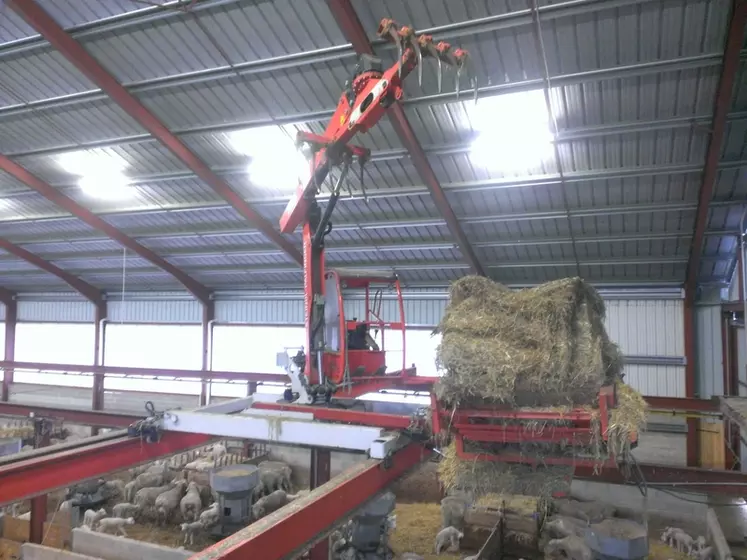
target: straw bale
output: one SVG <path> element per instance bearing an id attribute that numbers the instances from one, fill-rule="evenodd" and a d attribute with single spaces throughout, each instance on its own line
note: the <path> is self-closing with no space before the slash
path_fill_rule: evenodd
<path id="1" fill-rule="evenodd" d="M 621 369 L 620 351 L 609 340 L 604 329 L 604 303 L 595 290 L 578 277 L 551 282 L 531 289 L 512 291 L 485 278 L 466 277 L 456 282 L 451 287 L 451 300 L 437 331 L 443 335 L 436 359 L 446 372 L 436 388 L 438 397 L 447 403 L 467 402 L 477 404 L 487 401 L 529 406 L 546 406 L 566 404 L 587 404 L 593 402 L 602 384 L 618 377 Z"/>

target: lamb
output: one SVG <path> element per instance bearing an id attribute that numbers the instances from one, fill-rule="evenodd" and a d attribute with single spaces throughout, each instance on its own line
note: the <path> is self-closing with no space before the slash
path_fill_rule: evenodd
<path id="1" fill-rule="evenodd" d="M 190 545 L 194 545 L 194 535 L 199 532 L 207 528 L 199 521 L 192 522 L 186 522 L 181 524 L 181 532 L 184 536 L 183 544 L 187 545 L 188 541 Z"/>
<path id="2" fill-rule="evenodd" d="M 186 464 L 183 468 L 189 470 L 194 470 L 200 472 L 207 472 L 215 467 L 215 461 L 211 459 L 198 459 Z"/>
<path id="3" fill-rule="evenodd" d="M 199 517 L 200 511 L 202 504 L 202 500 L 198 486 L 195 482 L 190 482 L 188 486 L 186 494 L 182 497 L 179 505 L 182 516 L 185 521 L 196 521 Z"/>
<path id="4" fill-rule="evenodd" d="M 257 520 L 285 506 L 288 502 L 288 498 L 286 492 L 282 490 L 277 490 L 266 496 L 260 499 L 257 503 L 252 506 L 252 514 L 254 519 Z"/>
<path id="5" fill-rule="evenodd" d="M 435 540 L 435 551 L 438 556 L 442 550 L 450 549 L 459 552 L 460 540 L 464 537 L 464 533 L 453 527 L 446 527 L 437 533 Z"/>
<path id="6" fill-rule="evenodd" d="M 199 517 L 199 521 L 203 526 L 207 528 L 216 525 L 220 520 L 219 503 L 214 501 L 214 504 L 209 508 L 200 513 Z"/>
<path id="7" fill-rule="evenodd" d="M 97 523 L 102 519 L 106 517 L 107 513 L 105 509 L 102 508 L 97 511 L 95 510 L 89 510 L 85 511 L 84 516 L 83 524 L 91 529 L 95 529 Z"/>
<path id="8" fill-rule="evenodd" d="M 686 533 L 681 528 L 666 527 L 661 536 L 661 542 L 667 543 L 670 546 L 676 548 L 680 553 L 687 549 L 687 554 L 691 554 L 694 542 L 691 536 Z"/>
<path id="9" fill-rule="evenodd" d="M 124 488 L 123 497 L 127 502 L 133 502 L 136 493 L 139 489 L 135 480 L 134 480 L 127 483 Z"/>
<path id="10" fill-rule="evenodd" d="M 119 531 L 123 536 L 128 537 L 127 533 L 124 528 L 125 525 L 133 525 L 135 522 L 134 518 L 130 517 L 125 519 L 121 518 L 104 518 L 100 520 L 97 531 L 104 533 L 114 530 Z"/>
<path id="11" fill-rule="evenodd" d="M 146 472 L 138 476 L 135 480 L 138 489 L 153 487 L 164 485 L 165 481 L 165 476 L 163 472 L 155 473 L 150 472 Z"/>
<path id="12" fill-rule="evenodd" d="M 216 443 L 218 444 L 213 445 L 211 450 L 211 454 L 214 461 L 217 461 L 223 456 L 227 453 L 227 449 L 225 445 L 220 443 Z"/>
<path id="13" fill-rule="evenodd" d="M 713 560 L 715 553 L 713 547 L 709 546 L 710 547 L 706 547 L 695 549 L 689 555 L 697 560 Z"/>
<path id="14" fill-rule="evenodd" d="M 130 517 L 134 517 L 140 513 L 140 507 L 132 503 L 125 502 L 114 505 L 113 508 L 112 517 L 121 518 L 125 519 Z"/>
<path id="15" fill-rule="evenodd" d="M 546 523 L 544 528 L 552 538 L 561 539 L 569 536 L 576 535 L 583 522 L 570 517 L 559 516 L 552 519 Z"/>
<path id="16" fill-rule="evenodd" d="M 701 535 L 700 537 L 699 535 L 695 541 L 695 548 L 699 551 L 705 548 L 706 546 L 706 541 L 705 537 Z"/>
<path id="17" fill-rule="evenodd" d="M 582 539 L 574 535 L 559 539 L 551 539 L 544 548 L 545 557 L 551 557 L 559 553 L 563 553 L 568 560 L 592 560 L 592 552 Z"/>
<path id="18" fill-rule="evenodd" d="M 156 513 L 159 521 L 160 522 L 162 516 L 165 525 L 173 513 L 180 505 L 180 501 L 183 495 L 186 484 L 184 481 L 177 481 L 172 489 L 158 495 L 154 503 L 156 509 Z"/>
<path id="19" fill-rule="evenodd" d="M 453 527 L 460 529 L 464 528 L 464 517 L 466 513 L 468 505 L 466 501 L 460 497 L 448 496 L 441 500 L 441 506 L 442 528 Z"/>
<path id="20" fill-rule="evenodd" d="M 291 492 L 291 481 L 292 471 L 290 466 L 285 463 L 278 461 L 262 461 L 258 466 L 260 473 L 260 480 L 266 494 L 268 494 L 276 490 L 283 490 L 287 492 Z"/>

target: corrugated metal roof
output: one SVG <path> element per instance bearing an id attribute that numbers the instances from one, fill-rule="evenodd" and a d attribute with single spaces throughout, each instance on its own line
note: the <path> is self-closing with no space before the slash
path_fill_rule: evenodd
<path id="1" fill-rule="evenodd" d="M 531 160 L 492 170 L 470 156 L 470 143 L 486 128 L 512 134 L 519 125 L 499 115 L 493 124 L 466 99 L 455 100 L 453 73 L 444 73 L 444 95 L 437 95 L 435 63 L 424 66 L 422 88 L 412 75 L 406 82 L 406 114 L 471 244 L 492 276 L 511 283 L 531 283 L 577 273 L 575 259 L 592 281 L 657 283 L 684 280 L 729 14 L 727 4 L 713 0 L 679 2 L 624 0 L 620 2 L 539 3 L 562 176 L 551 149 Z M 245 169 L 251 158 L 232 147 L 229 134 L 246 126 L 280 124 L 291 138 L 298 129 L 321 133 L 354 66 L 353 54 L 324 0 L 263 2 L 205 1 L 187 15 L 129 0 L 43 1 L 42 5 L 171 129 L 182 135 L 187 146 L 276 227 L 294 185 L 255 185 Z M 142 128 L 41 39 L 28 39 L 34 33 L 10 10 L 0 25 L 0 150 L 71 198 L 172 261 L 209 286 L 226 288 L 301 281 L 300 272 L 262 273 L 261 267 L 289 267 L 290 261 L 158 141 L 149 139 Z M 387 118 L 355 142 L 375 151 L 364 177 L 371 198 L 340 199 L 329 239 L 329 262 L 401 266 L 404 281 L 445 283 L 467 271 L 443 217 Z M 381 17 L 390 17 L 470 49 L 487 96 L 542 88 L 545 66 L 536 45 L 529 3 L 519 0 L 455 3 L 444 0 L 386 0 L 378 3 L 352 1 L 371 39 Z M 121 284 L 121 252 L 117 245 L 6 175 L 0 173 L 0 234 L 110 290 Z M 727 276 L 733 267 L 734 238 L 745 197 L 747 110 L 743 59 L 737 78 L 710 218 L 701 275 L 711 280 Z M 97 200 L 83 193 L 58 160 L 63 151 L 87 146 L 122 159 L 133 182 L 128 200 Z M 178 289 L 173 278 L 133 255 L 124 278 L 135 290 Z M 29 271 L 29 286 L 58 286 L 55 279 Z M 0 281 L 15 282 L 10 259 L 0 259 Z M 387 63 L 397 51 L 376 41 L 376 50 Z M 536 111 L 544 111 L 542 96 L 534 96 Z M 350 186 L 359 193 L 360 181 L 351 173 Z"/>

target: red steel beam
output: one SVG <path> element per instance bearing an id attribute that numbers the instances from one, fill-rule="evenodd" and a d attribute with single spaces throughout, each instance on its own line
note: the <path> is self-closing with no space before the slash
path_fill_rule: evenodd
<path id="1" fill-rule="evenodd" d="M 259 558 L 270 560 L 285 558 L 324 538 L 330 528 L 360 507 L 403 475 L 429 457 L 430 453 L 417 444 L 412 444 L 392 455 L 388 468 L 380 461 L 368 460 L 356 465 L 314 490 L 310 494 L 295 501 L 292 508 L 283 508 L 241 530 L 220 542 L 192 556 L 190 560 L 243 560 L 247 558 Z"/>
<path id="2" fill-rule="evenodd" d="M 687 412 L 720 413 L 719 403 L 717 399 L 710 399 L 665 397 L 645 396 L 644 398 L 651 409 L 682 412 Z"/>
<path id="3" fill-rule="evenodd" d="M 144 444 L 139 438 L 124 437 L 65 450 L 0 465 L 0 505 L 27 499 L 65 487 L 77 482 L 95 477 L 205 444 L 214 438 L 209 435 L 168 432 L 163 434 L 159 443 Z"/>
<path id="4" fill-rule="evenodd" d="M 446 222 L 451 233 L 456 240 L 462 255 L 474 274 L 485 276 L 485 270 L 479 261 L 432 167 L 406 116 L 404 109 L 399 103 L 395 103 L 389 110 L 390 120 L 421 178 L 428 189 L 439 211 Z M 366 33 L 354 9 L 349 0 L 327 0 L 328 5 L 338 25 L 347 39 L 353 46 L 358 54 L 374 54 L 372 46 L 369 41 Z"/>
<path id="5" fill-rule="evenodd" d="M 10 0 L 9 5 L 16 12 L 72 64 L 103 91 L 120 107 L 169 150 L 255 227 L 299 264 L 304 264 L 300 250 L 281 234 L 222 179 L 216 174 L 133 95 L 126 89 L 92 56 L 71 36 L 41 7 L 33 0 Z"/>
<path id="6" fill-rule="evenodd" d="M 723 470 L 715 470 L 687 467 L 675 467 L 646 464 L 639 464 L 647 483 L 666 485 L 670 489 L 680 486 L 682 490 L 732 495 L 744 495 L 747 491 L 747 473 Z M 574 477 L 596 482 L 616 484 L 624 484 L 628 482 L 620 471 L 614 468 L 604 468 L 599 474 L 595 474 L 594 467 L 576 466 L 574 473 Z"/>
<path id="7" fill-rule="evenodd" d="M 98 230 L 152 264 L 170 274 L 176 279 L 201 302 L 209 301 L 211 290 L 169 262 L 79 204 L 4 155 L 0 155 L 0 168 L 43 196 L 93 228 Z M 12 252 L 3 245 L 2 248 Z"/>
<path id="8" fill-rule="evenodd" d="M 694 290 L 690 290 L 686 287 L 685 291 L 684 312 L 684 341 L 686 362 L 685 373 L 685 393 L 687 398 L 694 398 L 696 394 L 696 365 L 697 355 L 694 324 L 695 316 Z M 686 422 L 687 427 L 686 440 L 686 464 L 690 467 L 696 467 L 700 465 L 700 453 L 699 420 L 695 418 L 688 418 Z"/>
<path id="9" fill-rule="evenodd" d="M 732 14 L 727 37 L 721 74 L 715 101 L 710 139 L 705 161 L 696 214 L 696 219 L 687 270 L 686 286 L 692 293 L 696 289 L 703 247 L 703 242 L 708 220 L 710 202 L 713 196 L 718 172 L 718 166 L 725 134 L 728 113 L 730 109 L 736 76 L 739 66 L 740 56 L 747 20 L 747 3 L 743 0 L 732 0 Z"/>
<path id="10" fill-rule="evenodd" d="M 58 408 L 42 406 L 2 402 L 0 406 L 0 415 L 28 417 L 32 414 L 36 417 L 55 418 L 71 423 L 91 426 L 111 428 L 123 428 L 143 418 L 142 416 L 91 410 Z"/>
<path id="11" fill-rule="evenodd" d="M 187 370 L 177 369 L 142 368 L 126 367 L 122 366 L 66 364 L 0 361 L 0 369 L 28 370 L 43 373 L 93 373 L 127 375 L 137 375 L 158 377 L 208 379 L 260 382 L 287 383 L 288 379 L 287 375 L 283 374 L 218 371 Z"/>
<path id="12" fill-rule="evenodd" d="M 62 280 L 88 300 L 96 305 L 103 300 L 103 292 L 87 282 L 55 265 L 50 262 L 3 238 L 0 238 L 0 248 L 32 265 L 49 273 Z M 3 168 L 3 161 L 4 157 L 0 155 L 0 168 Z"/>

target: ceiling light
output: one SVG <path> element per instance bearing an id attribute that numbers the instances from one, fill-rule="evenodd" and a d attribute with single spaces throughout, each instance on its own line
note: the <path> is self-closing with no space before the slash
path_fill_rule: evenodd
<path id="1" fill-rule="evenodd" d="M 307 180 L 310 175 L 309 164 L 301 152 L 296 148 L 294 140 L 287 134 L 283 128 L 276 126 L 267 126 L 239 131 L 230 135 L 230 141 L 235 150 L 250 157 L 250 162 L 247 169 L 252 183 L 259 186 L 291 192 L 297 187 L 298 183 Z"/>
<path id="2" fill-rule="evenodd" d="M 130 181 L 123 172 L 128 165 L 124 159 L 111 153 L 98 150 L 68 152 L 58 157 L 58 162 L 65 171 L 79 177 L 78 184 L 82 191 L 91 196 L 106 200 L 121 200 L 132 196 L 134 189 L 128 186 Z"/>
<path id="3" fill-rule="evenodd" d="M 120 173 L 110 173 L 101 175 L 95 174 L 87 175 L 80 178 L 78 184 L 82 191 L 91 196 L 105 200 L 122 200 L 131 197 L 133 192 L 133 188 L 129 186 L 129 181 L 127 177 Z"/>
<path id="4" fill-rule="evenodd" d="M 543 92 L 535 91 L 490 97 L 482 100 L 475 106 L 470 116 L 478 136 L 471 148 L 470 159 L 476 164 L 488 169 L 505 173 L 525 172 L 540 165 L 552 156 L 552 148 L 553 136 L 551 132 L 550 120 Z"/>

